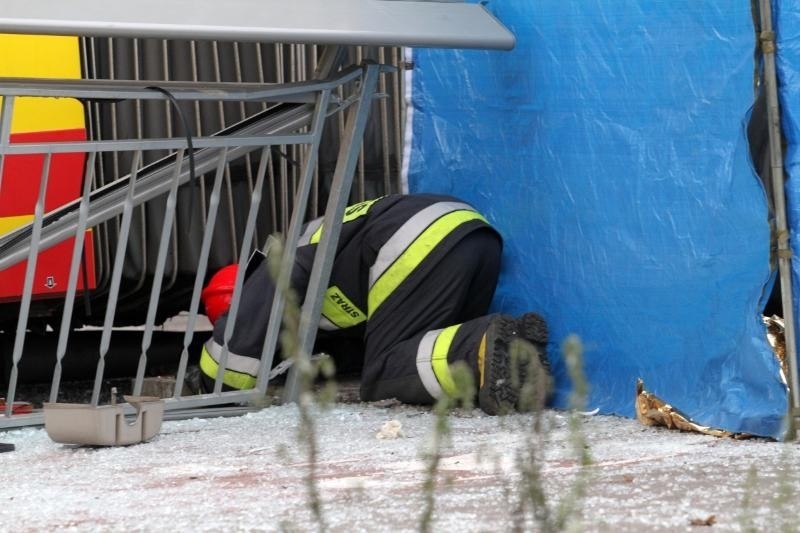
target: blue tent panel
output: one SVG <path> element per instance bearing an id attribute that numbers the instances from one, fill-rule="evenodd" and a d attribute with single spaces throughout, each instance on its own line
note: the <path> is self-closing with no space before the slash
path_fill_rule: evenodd
<path id="1" fill-rule="evenodd" d="M 590 407 L 632 417 L 636 379 L 702 424 L 761 435 L 781 436 L 787 393 L 761 323 L 759 301 L 770 278 L 770 233 L 765 192 L 750 163 L 743 128 L 753 94 L 753 28 L 748 4 L 737 11 L 713 1 L 642 2 L 635 0 L 574 2 L 493 0 L 484 4 L 518 36 L 513 52 L 415 50 L 412 87 L 413 131 L 408 178 L 411 191 L 436 191 L 460 196 L 484 212 L 505 236 L 504 269 L 493 306 L 505 312 L 541 311 L 550 324 L 553 343 L 550 350 L 557 382 L 556 405 L 565 405 L 569 388 L 558 346 L 569 333 L 577 333 L 585 345 L 585 369 L 591 381 Z"/>

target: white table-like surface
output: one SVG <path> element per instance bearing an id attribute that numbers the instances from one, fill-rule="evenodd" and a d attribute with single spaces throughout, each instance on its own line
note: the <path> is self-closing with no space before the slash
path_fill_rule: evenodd
<path id="1" fill-rule="evenodd" d="M 398 46 L 453 48 L 511 49 L 515 42 L 514 36 L 481 5 L 452 2 L 389 0 L 1 0 L 0 5 L 0 33 L 14 33 L 116 37 L 149 37 L 321 44 Z"/>

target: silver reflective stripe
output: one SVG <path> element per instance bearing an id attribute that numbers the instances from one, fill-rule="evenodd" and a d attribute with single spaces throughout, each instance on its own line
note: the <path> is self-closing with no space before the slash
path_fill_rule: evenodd
<path id="1" fill-rule="evenodd" d="M 251 357 L 239 355 L 229 351 L 226 369 L 241 373 L 247 374 L 256 377 L 258 374 L 260 363 L 259 359 Z M 211 338 L 205 345 L 208 353 L 218 365 L 222 355 L 222 346 L 217 343 Z"/>
<path id="2" fill-rule="evenodd" d="M 319 229 L 323 221 L 323 217 L 320 217 L 311 221 L 307 224 L 306 229 L 303 233 L 299 238 L 297 247 L 304 246 L 310 244 L 312 235 Z"/>
<path id="3" fill-rule="evenodd" d="M 454 211 L 463 210 L 475 211 L 470 205 L 458 202 L 439 202 L 425 208 L 406 221 L 387 241 L 381 248 L 374 263 L 370 269 L 369 284 L 371 289 L 377 281 L 405 251 L 430 225 L 443 216 Z"/>
<path id="4" fill-rule="evenodd" d="M 440 398 L 443 393 L 442 389 L 434 373 L 432 366 L 432 355 L 435 342 L 439 334 L 444 330 L 440 329 L 431 331 L 425 334 L 419 343 L 416 360 L 417 370 L 420 378 L 427 392 L 435 399 Z"/>
<path id="5" fill-rule="evenodd" d="M 341 329 L 341 328 L 337 326 L 329 320 L 324 316 L 320 316 L 319 329 L 327 331 L 335 331 Z"/>

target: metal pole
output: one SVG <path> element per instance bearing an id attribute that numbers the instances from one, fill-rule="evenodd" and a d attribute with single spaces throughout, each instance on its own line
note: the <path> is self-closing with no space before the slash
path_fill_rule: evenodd
<path id="1" fill-rule="evenodd" d="M 767 100 L 767 114 L 769 138 L 771 175 L 776 222 L 778 259 L 785 329 L 786 356 L 788 361 L 790 396 L 790 426 L 785 437 L 792 440 L 795 436 L 794 417 L 800 413 L 800 382 L 798 378 L 795 325 L 792 293 L 791 260 L 792 254 L 789 239 L 785 200 L 784 176 L 779 107 L 775 61 L 775 35 L 772 28 L 772 18 L 770 0 L 760 0 L 761 31 L 759 36 L 764 62 L 764 84 Z"/>
<path id="2" fill-rule="evenodd" d="M 307 153 L 303 166 L 303 172 L 295 200 L 294 207 L 289 228 L 286 237 L 279 276 L 276 285 L 277 289 L 273 298 L 269 322 L 263 345 L 256 387 L 264 394 L 267 389 L 267 374 L 271 368 L 282 320 L 285 303 L 285 295 L 280 292 L 289 286 L 296 254 L 295 253 L 305 213 L 313 178 L 313 170 L 315 166 L 327 114 L 331 91 L 326 89 L 319 95 L 312 126 L 313 143 Z"/>
<path id="3" fill-rule="evenodd" d="M 350 110 L 345 135 L 341 140 L 337 163 L 332 182 L 330 195 L 323 223 L 325 228 L 316 252 L 305 300 L 300 317 L 298 351 L 300 357 L 309 357 L 314 343 L 322 306 L 322 301 L 331 273 L 345 209 L 351 188 L 367 120 L 376 88 L 380 69 L 378 65 L 369 64 L 365 68 L 365 73 L 360 85 L 358 103 L 355 108 Z M 293 401 L 299 396 L 296 366 L 290 372 L 284 393 L 284 400 Z"/>
<path id="4" fill-rule="evenodd" d="M 18 377 L 18 365 L 21 359 L 26 335 L 26 331 L 32 298 L 42 225 L 42 221 L 45 211 L 45 201 L 50 174 L 52 158 L 52 154 L 45 153 L 40 180 L 39 194 L 34 209 L 34 221 L 31 239 L 31 244 L 28 254 L 28 261 L 26 266 L 22 297 L 13 348 L 12 357 L 12 364 L 6 400 L 5 417 L 11 416 L 14 402 Z"/>

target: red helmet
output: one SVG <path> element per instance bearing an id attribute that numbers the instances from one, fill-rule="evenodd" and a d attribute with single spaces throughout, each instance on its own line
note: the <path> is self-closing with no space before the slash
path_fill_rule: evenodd
<path id="1" fill-rule="evenodd" d="M 236 263 L 225 267 L 216 272 L 202 292 L 201 297 L 206 310 L 207 315 L 212 324 L 223 314 L 229 310 L 233 293 L 238 266 Z"/>

